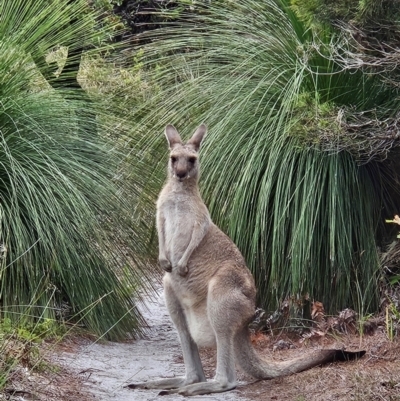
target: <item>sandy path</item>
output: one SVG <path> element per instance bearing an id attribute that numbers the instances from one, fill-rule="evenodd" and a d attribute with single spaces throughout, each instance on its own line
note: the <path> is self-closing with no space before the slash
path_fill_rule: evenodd
<path id="1" fill-rule="evenodd" d="M 182 363 L 176 362 L 176 356 L 181 355 L 177 334 L 170 321 L 162 296 L 158 295 L 154 301 L 148 301 L 143 313 L 150 326 L 151 332 L 148 339 L 122 343 L 107 342 L 99 343 L 90 343 L 80 346 L 76 353 L 64 352 L 58 357 L 60 361 L 75 372 L 82 372 L 85 378 L 85 384 L 90 392 L 95 395 L 96 400 L 103 401 L 113 400 L 118 401 L 125 401 L 176 400 L 185 398 L 175 395 L 157 397 L 158 391 L 148 390 L 132 390 L 123 388 L 124 385 L 134 382 L 164 377 L 180 376 L 184 374 L 184 367 Z M 225 393 L 191 397 L 190 400 L 241 401 L 246 400 L 235 391 Z"/>

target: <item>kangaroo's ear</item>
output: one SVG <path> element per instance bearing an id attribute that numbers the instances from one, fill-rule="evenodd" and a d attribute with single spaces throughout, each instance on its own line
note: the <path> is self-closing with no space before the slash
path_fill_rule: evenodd
<path id="1" fill-rule="evenodd" d="M 167 125 L 165 129 L 165 133 L 169 146 L 170 150 L 171 149 L 177 144 L 182 144 L 181 138 L 178 132 L 174 126 L 169 124 L 170 125 Z"/>
<path id="2" fill-rule="evenodd" d="M 201 143 L 206 134 L 207 130 L 207 128 L 205 124 L 201 124 L 197 129 L 191 138 L 187 143 L 189 145 L 190 145 L 197 151 L 199 150 L 200 146 Z"/>

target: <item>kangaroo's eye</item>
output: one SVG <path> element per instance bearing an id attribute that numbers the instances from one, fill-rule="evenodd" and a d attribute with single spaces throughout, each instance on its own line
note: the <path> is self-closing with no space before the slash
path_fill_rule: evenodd
<path id="1" fill-rule="evenodd" d="M 194 157 L 189 157 L 188 159 L 189 163 L 194 164 L 196 162 L 196 158 Z"/>
<path id="2" fill-rule="evenodd" d="M 177 159 L 175 156 L 171 156 L 171 162 L 174 163 L 178 160 Z"/>

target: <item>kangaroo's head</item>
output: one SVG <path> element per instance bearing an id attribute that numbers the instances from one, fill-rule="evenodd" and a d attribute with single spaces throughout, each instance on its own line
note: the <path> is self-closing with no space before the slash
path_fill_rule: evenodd
<path id="1" fill-rule="evenodd" d="M 207 127 L 202 123 L 197 129 L 191 138 L 185 143 L 183 143 L 179 134 L 173 125 L 167 125 L 165 131 L 169 146 L 170 152 L 168 167 L 170 177 L 181 182 L 192 179 L 197 180 L 199 173 L 198 151 L 199 151 L 201 143 L 207 131 Z"/>

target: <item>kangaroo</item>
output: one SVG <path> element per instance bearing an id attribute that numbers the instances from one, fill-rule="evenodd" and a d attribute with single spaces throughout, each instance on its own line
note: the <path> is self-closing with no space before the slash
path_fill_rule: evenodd
<path id="1" fill-rule="evenodd" d="M 254 317 L 256 305 L 256 290 L 254 280 L 238 248 L 211 220 L 198 188 L 199 166 L 198 154 L 201 143 L 206 134 L 207 128 L 203 123 L 197 129 L 189 141 L 183 143 L 178 132 L 172 125 L 168 125 L 165 131 L 170 151 L 168 167 L 168 179 L 159 196 L 157 204 L 157 225 L 159 241 L 159 263 L 166 272 L 163 279 L 164 292 L 167 308 L 179 335 L 185 367 L 185 376 L 131 384 L 127 388 L 162 389 L 159 395 L 176 393 L 186 396 L 190 396 L 229 391 L 237 386 L 235 362 L 248 374 L 257 379 L 268 379 L 291 374 L 331 361 L 352 359 L 363 356 L 364 351 L 354 353 L 335 349 L 321 349 L 309 355 L 285 362 L 265 361 L 257 355 L 250 341 L 248 325 Z M 198 350 L 202 346 L 217 348 L 217 365 L 214 380 L 206 381 Z"/>

